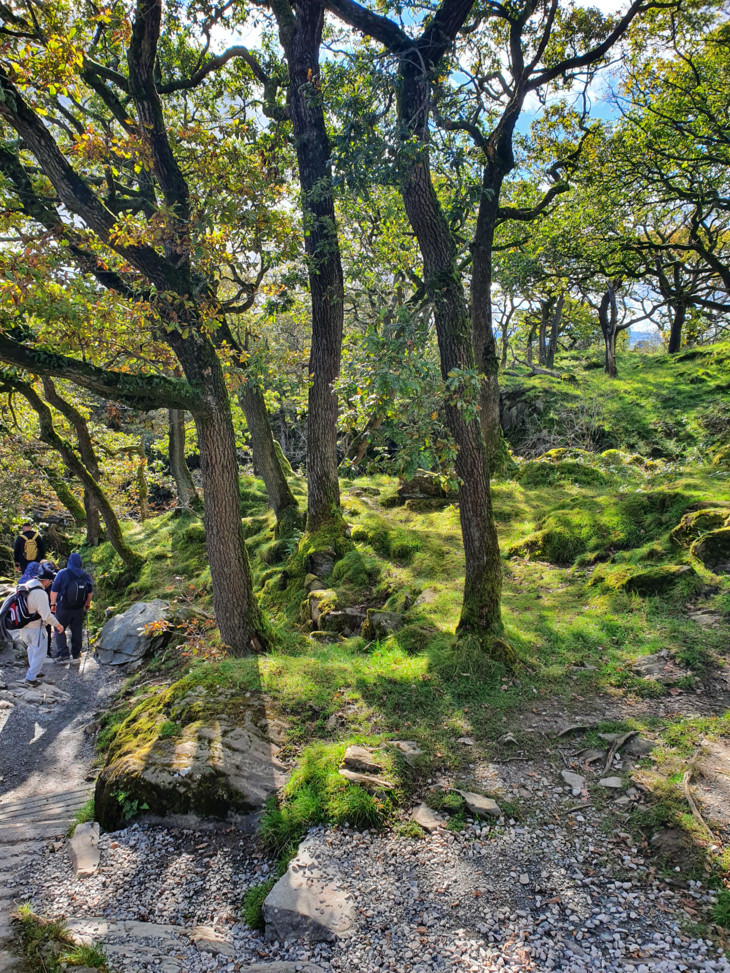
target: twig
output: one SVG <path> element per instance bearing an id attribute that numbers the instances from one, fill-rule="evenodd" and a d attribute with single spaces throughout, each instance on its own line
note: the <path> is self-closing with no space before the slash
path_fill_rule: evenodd
<path id="1" fill-rule="evenodd" d="M 638 734 L 638 731 L 634 730 L 623 735 L 614 742 L 609 751 L 603 772 L 606 773 L 612 765 L 613 759 L 615 755 L 620 749 L 629 739 Z"/>
<path id="2" fill-rule="evenodd" d="M 520 761 L 529 761 L 534 758 L 527 756 L 513 756 L 502 759 L 497 762 L 504 763 Z"/>
<path id="3" fill-rule="evenodd" d="M 682 781 L 682 789 L 685 797 L 692 811 L 693 816 L 698 823 L 709 835 L 715 841 L 715 835 L 704 820 L 692 795 L 690 784 L 694 773 L 696 769 L 694 763 L 691 763 L 689 769 L 684 773 Z"/>

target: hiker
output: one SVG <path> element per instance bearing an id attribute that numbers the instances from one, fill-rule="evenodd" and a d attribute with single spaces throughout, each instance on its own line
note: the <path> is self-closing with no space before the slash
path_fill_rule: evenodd
<path id="1" fill-rule="evenodd" d="M 45 546 L 39 533 L 30 522 L 26 521 L 21 526 L 20 533 L 15 541 L 13 553 L 16 573 L 24 574 L 30 562 L 40 562 L 45 554 Z"/>
<path id="2" fill-rule="evenodd" d="M 47 637 L 46 626 L 54 627 L 58 633 L 63 631 L 63 626 L 54 619 L 51 609 L 47 590 L 53 582 L 54 574 L 49 568 L 35 563 L 28 568 L 29 580 L 25 583 L 28 591 L 27 604 L 32 619 L 23 627 L 23 639 L 26 643 L 29 667 L 25 679 L 25 685 L 36 686 L 38 678 L 42 676 L 42 668 L 47 656 Z"/>
<path id="3" fill-rule="evenodd" d="M 55 611 L 56 619 L 60 626 L 55 637 L 56 655 L 56 662 L 66 662 L 79 663 L 82 651 L 84 614 L 89 610 L 92 601 L 93 587 L 92 578 L 83 570 L 81 556 L 77 551 L 70 555 L 66 568 L 58 572 L 53 583 L 50 594 L 51 611 Z M 70 629 L 71 652 L 70 656 L 66 635 L 66 629 Z"/>

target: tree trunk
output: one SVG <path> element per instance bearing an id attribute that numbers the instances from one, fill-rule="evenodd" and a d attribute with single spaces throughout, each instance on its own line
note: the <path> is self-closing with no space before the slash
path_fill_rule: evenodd
<path id="1" fill-rule="evenodd" d="M 558 297 L 557 303 L 551 318 L 550 327 L 549 339 L 547 344 L 545 360 L 546 367 L 552 369 L 554 365 L 554 361 L 556 353 L 564 303 L 564 294 L 561 293 Z"/>
<path id="2" fill-rule="evenodd" d="M 337 432 L 338 402 L 334 387 L 340 367 L 344 309 L 344 291 L 330 163 L 331 150 L 326 128 L 320 86 L 319 51 L 325 10 L 316 0 L 296 5 L 296 16 L 289 0 L 274 0 L 273 7 L 289 69 L 288 101 L 297 155 L 312 311 L 312 339 L 309 365 L 310 383 L 308 402 L 308 450 L 307 454 L 308 500 L 307 531 L 312 532 L 328 529 L 344 533 L 338 481 Z"/>
<path id="3" fill-rule="evenodd" d="M 480 424 L 486 450 L 487 465 L 490 472 L 495 468 L 501 441 L 499 374 L 499 360 L 493 328 L 492 311 L 492 253 L 497 207 L 487 203 L 483 194 L 480 206 L 474 243 L 472 250 L 471 333 L 475 365 L 482 378 L 480 404 Z M 492 186 L 490 193 L 495 192 Z"/>
<path id="4" fill-rule="evenodd" d="M 61 396 L 51 378 L 46 376 L 42 380 L 46 400 L 68 420 L 75 432 L 82 461 L 91 474 L 99 482 L 101 475 L 99 461 L 89 432 L 87 420 L 77 408 Z M 97 547 L 101 539 L 101 512 L 92 492 L 85 488 L 84 493 L 84 504 L 86 515 L 86 542 L 91 547 Z"/>
<path id="5" fill-rule="evenodd" d="M 615 288 L 610 281 L 602 298 L 599 307 L 599 321 L 604 339 L 605 351 L 605 370 L 609 377 L 616 378 L 618 374 L 616 359 L 616 336 L 617 310 Z"/>
<path id="6" fill-rule="evenodd" d="M 401 191 L 408 218 L 417 238 L 423 259 L 424 281 L 433 305 L 440 355 L 442 377 L 446 380 L 455 371 L 471 371 L 475 368 L 474 334 L 457 265 L 454 241 L 432 184 L 427 149 L 428 129 L 429 79 L 422 72 L 415 58 L 402 59 L 398 99 L 399 118 L 404 136 L 416 134 L 421 146 L 418 154 L 410 144 L 402 150 L 399 161 Z M 460 517 L 466 567 L 463 605 L 458 630 L 461 634 L 475 633 L 495 655 L 500 653 L 502 628 L 500 604 L 502 580 L 502 571 L 492 511 L 487 456 L 479 418 L 468 410 L 459 409 L 454 400 L 460 396 L 449 393 L 445 403 L 445 418 L 458 448 L 455 466 L 459 482 Z M 492 402 L 498 364 L 490 319 L 488 331 L 480 335 L 480 369 L 485 363 L 483 400 L 488 402 L 485 410 L 488 432 L 493 443 L 494 406 Z M 490 290 L 480 289 L 480 322 L 491 318 Z M 499 407 L 497 390 L 496 416 L 499 424 Z M 463 393 L 469 398 L 468 386 Z"/>
<path id="7" fill-rule="evenodd" d="M 89 547 L 96 547 L 100 544 L 102 535 L 101 526 L 101 517 L 99 508 L 93 496 L 88 489 L 84 489 L 84 500 L 86 531 L 86 542 Z"/>
<path id="8" fill-rule="evenodd" d="M 540 314 L 538 338 L 538 364 L 545 366 L 547 363 L 546 357 L 547 353 L 547 333 L 548 321 L 552 305 L 552 298 L 547 301 L 543 301 L 540 306 Z"/>
<path id="9" fill-rule="evenodd" d="M 681 347 L 682 333 L 686 317 L 687 306 L 685 302 L 681 300 L 675 300 L 672 304 L 673 311 L 668 348 L 668 353 L 673 354 L 679 351 Z"/>
<path id="10" fill-rule="evenodd" d="M 175 481 L 179 505 L 184 509 L 202 511 L 202 504 L 186 461 L 185 426 L 185 411 L 178 409 L 168 409 L 168 451 L 170 470 Z"/>
<path id="11" fill-rule="evenodd" d="M 259 475 L 263 478 L 269 501 L 276 515 L 276 537 L 290 537 L 294 530 L 303 526 L 298 503 L 291 490 L 282 465 L 277 454 L 262 390 L 255 379 L 245 377 L 239 391 L 239 401 L 245 417 L 251 440 L 255 466 Z"/>
<path id="12" fill-rule="evenodd" d="M 43 472 L 60 501 L 72 516 L 76 525 L 80 527 L 86 525 L 86 521 L 87 515 L 83 506 L 72 492 L 66 481 L 58 471 L 51 468 L 43 468 Z"/>
<path id="13" fill-rule="evenodd" d="M 501 357 L 500 364 L 502 369 L 506 368 L 508 359 L 509 337 L 507 326 L 505 325 L 502 330 L 501 339 Z"/>
<path id="14" fill-rule="evenodd" d="M 148 489 L 146 475 L 147 460 L 144 448 L 144 441 L 142 440 L 139 447 L 139 457 L 136 474 L 140 520 L 143 522 L 149 518 Z"/>
<path id="15" fill-rule="evenodd" d="M 533 361 L 533 342 L 535 333 L 537 329 L 537 322 L 533 320 L 527 335 L 526 344 L 526 360 L 529 365 L 532 365 Z"/>

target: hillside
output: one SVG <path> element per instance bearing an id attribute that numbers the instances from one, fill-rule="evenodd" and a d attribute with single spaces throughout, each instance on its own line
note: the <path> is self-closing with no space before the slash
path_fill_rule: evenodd
<path id="1" fill-rule="evenodd" d="M 117 708 L 102 716 L 101 756 L 118 761 L 194 724 L 245 708 L 250 692 L 260 692 L 289 723 L 285 753 L 296 768 L 281 805 L 264 819 L 267 846 L 279 852 L 290 849 L 309 823 L 346 821 L 356 825 L 395 824 L 433 778 L 467 779 L 476 761 L 545 759 L 545 736 L 575 721 L 588 725 L 585 746 L 598 746 L 598 734 L 637 731 L 651 743 L 651 754 L 633 770 L 633 781 L 641 781 L 642 799 L 620 810 L 621 821 L 648 839 L 670 826 L 688 831 L 697 875 L 726 876 L 724 842 L 711 848 L 687 806 L 682 784 L 684 770 L 703 744 L 730 736 L 725 678 L 730 588 L 727 575 L 730 480 L 726 442 L 729 348 L 721 346 L 671 359 L 628 355 L 620 361 L 621 380 L 610 383 L 595 371 L 572 367 L 563 381 L 542 376 L 507 381 L 507 391 L 541 404 L 540 423 L 530 434 L 566 438 L 572 415 L 600 412 L 601 452 L 554 446 L 538 459 L 520 460 L 494 483 L 494 501 L 504 565 L 506 635 L 520 659 L 513 673 L 454 643 L 462 579 L 458 507 L 448 498 L 398 497 L 398 483 L 383 476 L 341 482 L 352 542 L 324 584 L 308 596 L 301 556 L 272 537 L 273 522 L 259 481 L 244 482 L 242 510 L 258 587 L 278 640 L 275 652 L 247 660 L 220 659 L 207 615 L 209 584 L 200 523 L 168 514 L 131 528 L 128 534 L 148 560 L 138 583 L 116 591 L 109 549 L 93 555 L 106 600 L 118 609 L 145 597 L 172 599 L 181 620 L 171 642 L 134 681 Z M 336 770 L 348 743 L 377 747 L 404 734 L 423 752 L 415 768 L 389 755 L 386 770 L 396 788 L 385 801 L 344 785 Z M 351 634 L 371 607 L 397 615 L 377 619 L 367 635 Z M 525 819 L 539 809 L 527 799 L 514 802 L 513 814 Z M 730 833 L 724 810 L 713 826 L 715 838 Z M 313 605 L 317 606 L 317 632 L 308 634 Z M 134 798 L 134 779 L 128 780 L 124 792 Z M 305 482 L 295 479 L 295 490 L 302 496 Z"/>

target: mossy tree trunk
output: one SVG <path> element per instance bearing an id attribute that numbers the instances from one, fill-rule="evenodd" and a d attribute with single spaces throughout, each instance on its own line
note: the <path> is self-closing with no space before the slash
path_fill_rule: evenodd
<path id="1" fill-rule="evenodd" d="M 86 420 L 79 410 L 60 395 L 52 379 L 46 376 L 42 380 L 46 401 L 59 411 L 68 421 L 76 434 L 79 451 L 82 461 L 93 477 L 98 481 L 101 475 L 99 463 Z M 101 513 L 93 494 L 85 487 L 84 492 L 84 501 L 86 528 L 86 544 L 92 548 L 99 545 L 101 538 Z"/>
<path id="2" fill-rule="evenodd" d="M 618 375 L 616 355 L 617 317 L 616 289 L 613 283 L 609 282 L 600 302 L 598 311 L 600 327 L 603 335 L 605 352 L 605 370 L 607 375 L 615 379 Z"/>
<path id="3" fill-rule="evenodd" d="M 55 430 L 51 410 L 31 385 L 13 377 L 3 376 L 2 382 L 7 387 L 14 389 L 26 399 L 38 416 L 41 440 L 57 451 L 70 471 L 93 496 L 104 520 L 110 543 L 131 573 L 138 574 L 144 561 L 126 542 L 117 516 L 99 482 L 89 471 L 74 451 L 70 443 L 59 435 Z"/>
<path id="4" fill-rule="evenodd" d="M 69 512 L 73 518 L 75 523 L 78 527 L 82 527 L 86 525 L 86 511 L 84 506 L 75 496 L 63 476 L 55 469 L 48 467 L 44 467 L 43 472 L 58 498 L 63 505 Z M 86 490 L 83 495 L 86 496 Z"/>

